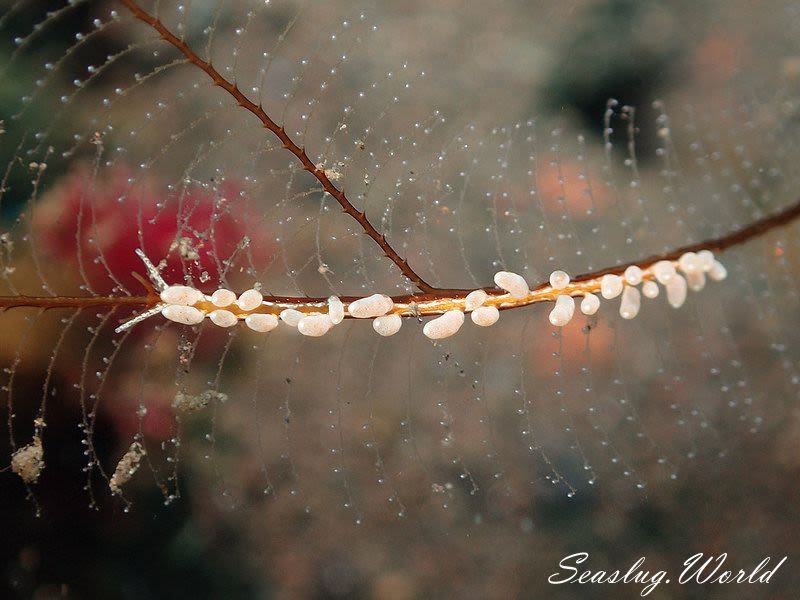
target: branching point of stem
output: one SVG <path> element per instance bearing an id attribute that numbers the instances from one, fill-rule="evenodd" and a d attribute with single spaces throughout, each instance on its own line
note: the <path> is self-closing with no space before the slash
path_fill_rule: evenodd
<path id="1" fill-rule="evenodd" d="M 314 176 L 328 193 L 339 203 L 343 210 L 359 224 L 367 235 L 381 248 L 384 253 L 400 270 L 405 277 L 424 293 L 432 293 L 438 289 L 428 283 L 409 266 L 408 262 L 399 255 L 383 235 L 379 233 L 363 212 L 356 209 L 346 196 L 344 192 L 335 186 L 325 172 L 317 167 L 309 158 L 304 148 L 298 146 L 286 132 L 285 128 L 271 119 L 260 105 L 254 103 L 235 84 L 224 77 L 209 63 L 200 58 L 189 45 L 174 34 L 157 18 L 146 11 L 134 0 L 120 0 L 131 12 L 134 16 L 154 29 L 161 37 L 184 55 L 189 61 L 207 74 L 215 85 L 223 89 L 234 98 L 238 105 L 256 116 L 268 130 L 272 132 L 281 142 L 283 146 L 299 160 L 303 168 Z"/>
<path id="2" fill-rule="evenodd" d="M 744 228 L 721 237 L 682 247 L 661 255 L 656 255 L 573 277 L 567 289 L 553 290 L 547 281 L 534 286 L 525 298 L 513 298 L 503 290 L 493 287 L 483 288 L 489 296 L 486 303 L 502 310 L 521 307 L 536 303 L 553 301 L 558 294 L 566 294 L 578 296 L 598 291 L 602 277 L 607 274 L 622 275 L 628 267 L 635 265 L 643 269 L 645 279 L 654 277 L 650 268 L 659 261 L 677 261 L 684 253 L 705 250 L 721 252 L 740 245 L 766 234 L 780 227 L 788 225 L 800 218 L 800 201 L 773 215 L 759 220 Z M 142 297 L 120 296 L 45 296 L 41 297 L 25 296 L 0 297 L 0 311 L 11 308 L 24 307 L 44 309 L 65 308 L 82 308 L 98 306 L 135 306 L 151 309 L 160 303 L 160 299 L 154 290 L 148 290 L 148 296 Z M 427 293 L 392 296 L 394 307 L 392 312 L 408 317 L 436 315 L 454 309 L 463 310 L 465 298 L 473 289 L 436 289 Z M 327 298 L 319 297 L 279 296 L 263 296 L 264 303 L 254 311 L 276 314 L 285 308 L 292 308 L 309 313 L 324 310 L 327 305 Z M 342 296 L 341 301 L 346 304 L 361 298 L 361 296 Z M 215 309 L 211 303 L 199 303 L 198 307 L 207 312 Z"/>

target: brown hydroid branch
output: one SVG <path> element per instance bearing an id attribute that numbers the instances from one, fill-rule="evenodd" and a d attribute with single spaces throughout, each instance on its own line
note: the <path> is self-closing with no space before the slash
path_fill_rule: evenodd
<path id="1" fill-rule="evenodd" d="M 238 105 L 255 115 L 269 131 L 279 138 L 285 148 L 298 158 L 303 168 L 314 176 L 328 193 L 337 200 L 344 212 L 357 221 L 367 235 L 374 240 L 384 253 L 400 270 L 404 276 L 425 293 L 433 292 L 437 289 L 426 282 L 394 249 L 383 234 L 379 233 L 363 212 L 356 209 L 346 196 L 344 192 L 335 186 L 323 170 L 318 168 L 309 158 L 304 148 L 297 145 L 287 133 L 284 127 L 279 125 L 270 118 L 261 106 L 254 103 L 233 83 L 225 78 L 209 63 L 200 58 L 191 47 L 175 35 L 157 18 L 145 11 L 133 0 L 120 0 L 134 16 L 154 29 L 166 41 L 177 49 L 193 64 L 205 72 L 212 80 L 214 84 L 223 89 L 235 99 Z"/>
<path id="2" fill-rule="evenodd" d="M 605 274 L 621 274 L 628 266 L 635 265 L 643 268 L 660 260 L 676 260 L 683 254 L 687 252 L 697 252 L 701 250 L 709 250 L 713 252 L 722 252 L 765 234 L 774 229 L 789 224 L 800 217 L 800 199 L 795 204 L 788 206 L 774 215 L 757 220 L 748 226 L 721 237 L 682 247 L 663 255 L 654 255 L 637 261 L 574 277 L 572 281 L 581 281 L 600 277 Z"/>
<path id="3" fill-rule="evenodd" d="M 521 307 L 540 302 L 553 301 L 560 293 L 578 296 L 599 291 L 602 276 L 608 274 L 621 275 L 629 267 L 635 265 L 641 268 L 645 279 L 653 279 L 652 266 L 659 261 L 677 261 L 684 253 L 705 250 L 720 252 L 743 244 L 793 222 L 800 217 L 800 201 L 773 215 L 759 220 L 746 227 L 721 237 L 682 247 L 661 255 L 656 255 L 588 273 L 574 277 L 566 288 L 554 291 L 547 282 L 534 286 L 525 298 L 513 298 L 503 290 L 493 287 L 483 288 L 489 296 L 484 305 L 495 305 L 501 310 Z M 0 297 L 0 311 L 11 308 L 24 307 L 45 309 L 66 308 L 82 308 L 98 306 L 126 306 L 152 308 L 160 303 L 159 295 L 141 278 L 148 290 L 148 295 L 143 297 L 113 296 L 82 297 L 78 296 L 14 296 Z M 393 312 L 402 316 L 415 317 L 440 314 L 453 309 L 463 310 L 466 297 L 473 289 L 442 289 L 427 293 L 393 296 Z M 249 312 L 231 310 L 240 318 L 254 312 L 277 314 L 285 308 L 292 308 L 307 313 L 327 311 L 327 297 L 264 296 L 264 303 L 254 310 Z M 204 301 L 197 304 L 197 308 L 207 313 L 216 308 L 212 303 Z M 346 305 L 363 296 L 342 296 L 341 301 Z"/>
<path id="4" fill-rule="evenodd" d="M 18 296 L 0 296 L 0 311 L 12 308 L 22 307 L 47 309 L 60 308 L 86 308 L 104 306 L 142 306 L 155 305 L 158 301 L 158 297 L 110 296 L 34 296 L 20 295 Z"/>

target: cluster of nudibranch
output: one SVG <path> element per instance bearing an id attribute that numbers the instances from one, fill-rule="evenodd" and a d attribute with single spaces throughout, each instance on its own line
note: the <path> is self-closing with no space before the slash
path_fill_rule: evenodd
<path id="1" fill-rule="evenodd" d="M 345 303 L 335 295 L 323 302 L 311 301 L 291 304 L 269 301 L 256 289 L 250 289 L 238 295 L 228 289 L 218 289 L 211 296 L 187 285 L 167 285 L 143 253 L 138 252 L 160 292 L 160 303 L 117 328 L 121 331 L 144 319 L 159 313 L 168 320 L 188 325 L 199 324 L 207 318 L 215 325 L 226 328 L 234 326 L 241 321 L 253 331 L 264 333 L 275 329 L 281 321 L 306 336 L 320 337 L 346 318 L 371 319 L 373 328 L 380 336 L 391 336 L 398 332 L 404 316 L 438 315 L 423 325 L 423 335 L 434 340 L 450 337 L 460 329 L 468 312 L 474 324 L 484 327 L 493 325 L 499 318 L 499 310 L 546 301 L 555 302 L 548 319 L 555 326 L 563 327 L 568 324 L 575 312 L 576 297 L 580 298 L 580 311 L 586 315 L 594 315 L 599 309 L 601 301 L 597 294 L 608 300 L 620 296 L 619 313 L 623 319 L 633 319 L 639 313 L 642 295 L 653 299 L 660 294 L 659 284 L 665 287 L 668 304 L 678 309 L 686 301 L 687 290 L 700 291 L 705 285 L 707 276 L 717 282 L 727 277 L 726 269 L 708 249 L 697 252 L 686 252 L 677 260 L 661 260 L 642 267 L 635 265 L 628 266 L 621 275 L 611 274 L 572 281 L 566 272 L 559 270 L 551 272 L 549 284 L 532 291 L 521 275 L 506 271 L 497 272 L 493 278 L 498 289 L 477 289 L 463 295 L 402 303 L 382 294 L 375 294 Z"/>

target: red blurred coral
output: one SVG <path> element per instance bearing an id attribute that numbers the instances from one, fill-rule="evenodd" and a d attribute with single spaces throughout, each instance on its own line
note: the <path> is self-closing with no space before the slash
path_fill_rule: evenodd
<path id="1" fill-rule="evenodd" d="M 163 272 L 168 281 L 183 281 L 183 272 L 189 272 L 201 285 L 207 278 L 210 288 L 218 284 L 220 267 L 225 270 L 224 260 L 232 257 L 236 266 L 247 265 L 246 256 L 252 256 L 256 268 L 262 268 L 275 250 L 275 244 L 267 238 L 265 229 L 238 184 L 230 181 L 213 182 L 206 186 L 195 184 L 175 191 L 159 192 L 156 181 L 138 179 L 132 183 L 130 170 L 119 168 L 94 179 L 87 168 L 82 167 L 66 177 L 64 181 L 52 189 L 36 209 L 33 229 L 41 251 L 62 262 L 59 268 L 68 268 L 82 284 L 81 265 L 92 291 L 103 294 L 112 293 L 116 280 L 133 293 L 140 293 L 141 285 L 132 277 L 131 272 L 143 273 L 143 266 L 133 251 L 141 246 L 155 263 L 166 256 L 166 265 Z M 249 240 L 246 250 L 242 250 L 245 240 Z M 206 271 L 209 277 L 200 277 Z"/>

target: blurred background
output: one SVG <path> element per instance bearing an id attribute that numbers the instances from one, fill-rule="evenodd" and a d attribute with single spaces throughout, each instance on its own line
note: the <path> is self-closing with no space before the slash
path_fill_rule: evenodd
<path id="1" fill-rule="evenodd" d="M 283 327 L 265 336 L 248 331 L 168 326 L 157 316 L 121 335 L 112 330 L 132 312 L 112 307 L 40 312 L 22 307 L 0 314 L 0 423 L 0 590 L 8 598 L 636 598 L 640 585 L 548 585 L 547 579 L 565 555 L 588 551 L 591 570 L 626 570 L 638 557 L 676 579 L 684 560 L 696 552 L 730 555 L 726 567 L 751 569 L 766 556 L 789 559 L 768 585 L 661 584 L 651 598 L 793 598 L 800 582 L 793 565 L 800 555 L 797 498 L 800 463 L 797 224 L 721 255 L 730 277 L 694 295 L 676 312 L 661 297 L 645 302 L 637 320 L 622 321 L 612 303 L 558 331 L 549 324 L 544 305 L 506 312 L 491 331 L 466 326 L 453 338 L 433 345 L 412 320 L 393 338 L 379 340 L 367 323 L 345 323 L 318 341 Z M 142 3 L 279 122 L 426 280 L 445 287 L 484 287 L 501 267 L 520 273 L 534 286 L 558 267 L 577 275 L 727 233 L 797 201 L 800 7 L 792 2 L 579 0 L 560 2 L 222 2 Z M 221 285 L 240 291 L 259 283 L 265 293 L 310 296 L 410 293 L 414 289 L 260 124 L 116 1 L 0 2 L 0 295 L 141 296 L 139 247 L 175 282 L 185 280 L 209 293 Z M 13 453 L 39 439 L 45 465 L 37 482 L 27 484 L 9 467 Z M 134 442 L 146 449 L 139 470 L 114 495 L 109 479 Z M 186 397 L 206 405 L 185 411 Z"/>

